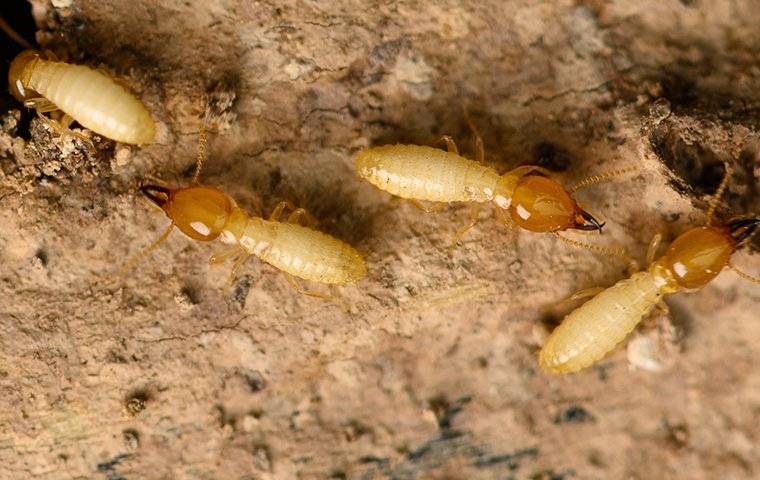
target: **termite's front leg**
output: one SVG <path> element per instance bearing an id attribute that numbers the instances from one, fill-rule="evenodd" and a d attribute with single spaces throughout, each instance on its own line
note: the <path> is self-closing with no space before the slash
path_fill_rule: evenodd
<path id="1" fill-rule="evenodd" d="M 458 242 L 464 235 L 468 231 L 478 222 L 479 218 L 480 209 L 481 207 L 479 203 L 473 202 L 471 205 L 470 214 L 470 218 L 468 222 L 457 230 L 453 238 L 450 247 L 452 251 Z"/>

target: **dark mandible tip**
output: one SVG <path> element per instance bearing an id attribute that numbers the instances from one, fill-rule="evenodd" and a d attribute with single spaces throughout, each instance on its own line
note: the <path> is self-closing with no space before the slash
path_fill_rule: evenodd
<path id="1" fill-rule="evenodd" d="M 163 207 L 168 201 L 170 193 L 170 189 L 165 187 L 152 184 L 145 184 L 140 187 L 141 192 L 149 199 L 158 206 L 163 208 Z"/>
<path id="2" fill-rule="evenodd" d="M 599 222 L 589 213 L 580 209 L 580 214 L 586 223 L 580 224 L 576 224 L 573 228 L 580 230 L 589 231 L 598 230 L 601 235 L 603 232 L 602 230 L 605 225 L 605 222 Z"/>
<path id="3" fill-rule="evenodd" d="M 760 227 L 760 216 L 755 218 L 743 219 L 732 222 L 727 226 L 737 243 L 740 243 L 753 235 Z"/>

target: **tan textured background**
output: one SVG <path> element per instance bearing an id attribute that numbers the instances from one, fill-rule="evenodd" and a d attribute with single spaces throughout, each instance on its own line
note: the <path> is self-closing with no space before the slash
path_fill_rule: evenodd
<path id="1" fill-rule="evenodd" d="M 547 328 L 561 313 L 546 310 L 576 289 L 613 283 L 625 273 L 620 261 L 565 247 L 551 236 L 507 231 L 486 215 L 450 257 L 447 238 L 469 215 L 461 205 L 429 216 L 360 182 L 353 174 L 352 155 L 362 147 L 390 142 L 431 143 L 444 132 L 455 136 L 467 153 L 471 139 L 460 110 L 466 103 L 485 138 L 488 163 L 502 171 L 515 164 L 542 162 L 569 184 L 589 174 L 639 163 L 643 172 L 579 193 L 582 203 L 609 222 L 600 241 L 625 245 L 642 261 L 649 239 L 661 229 L 672 236 L 699 222 L 727 159 L 737 166 L 725 215 L 759 211 L 760 10 L 754 0 L 394 2 L 326 1 L 34 0 L 39 42 L 92 66 L 103 65 L 137 91 L 160 124 L 157 143 L 140 149 L 96 138 L 97 154 L 91 157 L 79 143 L 55 137 L 28 112 L 6 98 L 0 148 L 0 478 L 101 479 L 684 479 L 748 479 L 760 476 L 760 371 L 755 367 L 760 356 L 760 289 L 726 272 L 701 292 L 671 298 L 672 317 L 648 320 L 632 342 L 595 369 L 567 378 L 547 377 L 536 368 L 535 352 Z M 186 183 L 192 170 L 203 94 L 208 94 L 218 118 L 210 135 L 210 156 L 202 181 L 223 188 L 251 211 L 268 213 L 279 200 L 289 199 L 311 210 L 327 230 L 367 253 L 369 277 L 342 294 L 355 308 L 350 316 L 328 303 L 297 295 L 278 272 L 251 259 L 231 291 L 222 291 L 227 271 L 206 265 L 216 246 L 194 243 L 178 233 L 125 278 L 108 282 L 107 273 L 158 235 L 167 220 L 139 198 L 136 188 L 147 175 Z M 749 270 L 760 273 L 760 258 L 743 252 L 737 260 Z"/>

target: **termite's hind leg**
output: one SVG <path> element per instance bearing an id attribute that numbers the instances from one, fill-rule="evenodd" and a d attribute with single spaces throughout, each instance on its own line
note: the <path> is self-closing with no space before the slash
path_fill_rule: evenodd
<path id="1" fill-rule="evenodd" d="M 454 140 L 451 136 L 447 135 L 443 135 L 438 141 L 438 142 L 442 142 L 446 144 L 447 150 L 448 152 L 453 153 L 458 155 L 459 153 L 457 146 Z"/>
<path id="2" fill-rule="evenodd" d="M 471 205 L 470 214 L 470 218 L 468 222 L 457 230 L 452 239 L 450 247 L 449 248 L 452 252 L 459 241 L 465 234 L 468 231 L 478 223 L 481 206 L 478 202 L 473 202 Z"/>
<path id="3" fill-rule="evenodd" d="M 580 181 L 570 188 L 568 192 L 572 193 L 595 184 L 608 180 L 614 177 L 629 173 L 635 172 L 639 170 L 639 166 L 629 166 L 618 169 L 590 176 Z"/>
<path id="4" fill-rule="evenodd" d="M 331 296 L 320 292 L 307 290 L 303 288 L 301 284 L 291 275 L 285 272 L 283 272 L 289 284 L 298 292 L 305 295 L 324 300 L 332 302 L 338 305 L 347 311 L 349 310 L 347 305 L 343 301 L 336 297 Z"/>
<path id="5" fill-rule="evenodd" d="M 94 144 L 91 138 L 81 133 L 71 130 L 70 127 L 74 120 L 70 115 L 64 113 L 64 116 L 58 121 L 60 129 L 61 135 L 70 135 L 75 137 L 88 144 L 91 150 L 94 150 Z"/>
<path id="6" fill-rule="evenodd" d="M 311 215 L 306 209 L 302 208 L 296 208 L 288 217 L 286 221 L 293 224 L 299 224 L 303 218 L 303 225 L 309 227 L 314 227 L 318 226 L 319 222 L 316 218 Z"/>
<path id="7" fill-rule="evenodd" d="M 447 204 L 444 202 L 423 202 L 419 200 L 413 199 L 408 200 L 416 207 L 426 213 L 436 213 L 441 211 Z"/>
<path id="8" fill-rule="evenodd" d="M 274 221 L 279 221 L 279 220 L 283 213 L 286 208 L 292 210 L 296 210 L 295 205 L 291 202 L 286 200 L 278 203 L 275 207 L 270 215 L 269 220 Z"/>
<path id="9" fill-rule="evenodd" d="M 593 297 L 600 293 L 606 289 L 605 287 L 591 287 L 584 289 L 580 290 L 572 294 L 558 303 L 554 308 L 558 309 L 563 308 L 569 303 L 587 298 Z"/>

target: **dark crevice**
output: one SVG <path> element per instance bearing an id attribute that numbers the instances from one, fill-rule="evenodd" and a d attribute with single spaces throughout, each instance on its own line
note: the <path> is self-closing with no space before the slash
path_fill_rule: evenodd
<path id="1" fill-rule="evenodd" d="M 33 17 L 30 3 L 25 0 L 7 0 L 0 3 L 0 16 L 13 30 L 31 44 L 35 44 L 35 38 L 36 26 Z M 14 57 L 25 49 L 8 36 L 4 31 L 0 30 L 0 50 L 2 69 L 0 77 L 4 83 L 7 79 L 9 66 Z M 13 108 L 19 108 L 18 101 L 10 94 L 6 85 L 0 96 L 0 111 L 5 112 Z M 28 133 L 28 118 L 26 121 Z"/>

